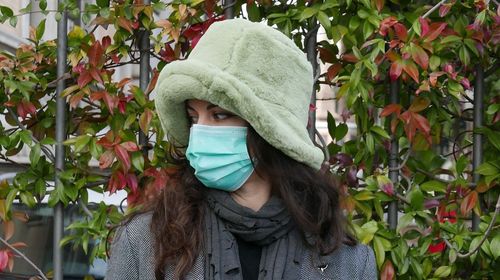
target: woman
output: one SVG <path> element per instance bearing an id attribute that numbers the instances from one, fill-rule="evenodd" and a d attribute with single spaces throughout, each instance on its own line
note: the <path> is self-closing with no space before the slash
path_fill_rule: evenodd
<path id="1" fill-rule="evenodd" d="M 155 102 L 161 123 L 173 146 L 188 149 L 176 149 L 174 154 L 179 161 L 180 170 L 162 191 L 157 200 L 142 213 L 131 218 L 118 231 L 113 242 L 107 275 L 108 279 L 377 279 L 373 253 L 369 247 L 357 244 L 350 233 L 339 205 L 340 193 L 328 175 L 319 172 L 323 159 L 322 151 L 313 145 L 306 130 L 310 91 L 313 86 L 312 69 L 305 56 L 286 36 L 267 26 L 238 19 L 214 23 L 200 40 L 188 59 L 171 63 L 164 68 L 158 80 Z"/>

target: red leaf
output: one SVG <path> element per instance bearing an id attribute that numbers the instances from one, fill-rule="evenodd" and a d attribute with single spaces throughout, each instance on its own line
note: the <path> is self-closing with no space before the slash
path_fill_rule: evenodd
<path id="1" fill-rule="evenodd" d="M 116 107 L 117 107 L 119 100 L 116 96 L 112 96 L 107 92 L 105 91 L 103 94 L 104 100 L 111 114 L 113 115 L 113 112 Z"/>
<path id="2" fill-rule="evenodd" d="M 145 93 L 145 94 L 149 94 L 156 86 L 157 81 L 159 76 L 159 72 L 156 68 L 153 70 L 153 74 L 151 80 Z"/>
<path id="3" fill-rule="evenodd" d="M 135 174 L 128 173 L 126 176 L 127 185 L 130 189 L 132 193 L 136 193 L 138 189 L 138 183 L 137 178 Z"/>
<path id="4" fill-rule="evenodd" d="M 136 151 L 140 150 L 139 149 L 136 143 L 135 143 L 131 141 L 129 141 L 119 144 L 128 151 L 131 152 Z"/>
<path id="5" fill-rule="evenodd" d="M 435 87 L 437 83 L 437 78 L 445 74 L 445 72 L 433 72 L 429 74 L 429 81 L 431 86 Z"/>
<path id="6" fill-rule="evenodd" d="M 424 69 L 422 70 L 427 70 L 429 61 L 429 58 L 427 54 L 424 49 L 420 47 L 421 46 L 415 44 L 411 44 L 410 51 L 411 51 L 411 55 L 414 61 Z"/>
<path id="7" fill-rule="evenodd" d="M 402 41 L 406 41 L 407 37 L 407 31 L 406 27 L 402 24 L 398 23 L 395 23 L 393 27 L 395 31 L 398 38 Z"/>
<path id="8" fill-rule="evenodd" d="M 398 79 L 402 72 L 403 68 L 402 61 L 399 60 L 394 62 L 391 65 L 389 73 L 390 75 L 391 80 L 394 81 Z"/>
<path id="9" fill-rule="evenodd" d="M 177 59 L 177 58 L 174 51 L 169 44 L 165 44 L 165 49 L 164 49 L 160 51 L 160 55 L 164 61 L 169 62 L 171 62 Z"/>
<path id="10" fill-rule="evenodd" d="M 470 214 L 468 213 L 473 209 L 476 204 L 478 200 L 478 195 L 477 191 L 473 190 L 463 199 L 460 205 L 460 210 L 463 216 Z"/>
<path id="11" fill-rule="evenodd" d="M 433 253 L 440 253 L 445 250 L 446 246 L 445 242 L 443 241 L 440 242 L 436 244 L 429 244 L 428 251 L 428 252 L 432 254 Z"/>
<path id="12" fill-rule="evenodd" d="M 452 4 L 453 3 L 449 3 L 447 4 L 443 4 L 439 9 L 439 13 L 440 17 L 443 17 L 447 15 L 451 8 Z"/>
<path id="13" fill-rule="evenodd" d="M 71 109 L 72 108 L 76 108 L 84 96 L 85 93 L 82 91 L 80 91 L 80 92 L 70 97 L 69 104 Z"/>
<path id="14" fill-rule="evenodd" d="M 118 20 L 118 25 L 123 28 L 127 30 L 129 33 L 133 33 L 133 29 L 130 20 L 127 19 L 123 17 L 119 17 Z"/>
<path id="15" fill-rule="evenodd" d="M 380 112 L 380 117 L 386 117 L 391 114 L 394 113 L 398 116 L 399 116 L 402 108 L 403 107 L 399 104 L 390 104 L 386 106 L 385 106 L 381 113 Z"/>
<path id="16" fill-rule="evenodd" d="M 358 62 L 358 58 L 356 58 L 354 54 L 350 53 L 347 53 L 342 55 L 342 60 L 348 62 L 354 63 Z"/>
<path id="17" fill-rule="evenodd" d="M 429 27 L 429 32 L 424 39 L 424 42 L 431 42 L 437 38 L 446 27 L 447 25 L 447 23 L 443 23 L 435 22 L 437 23 L 432 23 Z"/>
<path id="18" fill-rule="evenodd" d="M 332 81 L 338 74 L 342 68 L 342 64 L 338 63 L 337 63 L 330 66 L 327 71 L 327 79 L 328 81 Z"/>
<path id="19" fill-rule="evenodd" d="M 425 19 L 421 17 L 419 17 L 419 21 L 421 26 L 421 37 L 424 37 L 429 31 L 429 27 L 427 19 Z"/>
<path id="20" fill-rule="evenodd" d="M 387 58 L 392 62 L 394 62 L 400 60 L 400 58 L 399 54 L 398 54 L 392 50 L 389 50 L 386 54 Z"/>
<path id="21" fill-rule="evenodd" d="M 425 91 L 430 92 L 430 88 L 429 81 L 427 80 L 423 80 L 421 84 L 417 90 L 415 94 L 417 95 L 421 94 L 420 93 Z"/>
<path id="22" fill-rule="evenodd" d="M 99 70 L 95 68 L 91 68 L 90 70 L 89 68 L 89 72 L 92 78 L 97 81 L 101 83 L 101 84 L 105 84 L 104 83 L 103 81 Z"/>
<path id="23" fill-rule="evenodd" d="M 124 171 L 128 171 L 130 169 L 131 163 L 129 155 L 126 149 L 123 147 L 119 145 L 115 145 L 117 146 L 114 146 L 114 150 L 117 157 L 120 161 L 121 162 L 124 169 Z"/>
<path id="24" fill-rule="evenodd" d="M 412 113 L 412 117 L 414 120 L 416 124 L 416 127 L 427 136 L 431 135 L 430 134 L 430 125 L 428 119 L 423 116 L 417 113 L 413 112 Z"/>
<path id="25" fill-rule="evenodd" d="M 117 85 L 117 87 L 121 89 L 122 88 L 127 84 L 133 80 L 130 78 L 123 78 Z"/>
<path id="26" fill-rule="evenodd" d="M 383 8 L 385 3 L 384 2 L 386 1 L 382 0 L 376 0 L 375 3 L 376 7 L 379 13 Z"/>
<path id="27" fill-rule="evenodd" d="M 390 280 L 394 279 L 395 275 L 395 271 L 392 263 L 388 258 L 384 263 L 381 270 L 380 274 L 381 280 Z"/>
<path id="28" fill-rule="evenodd" d="M 380 24 L 379 34 L 383 36 L 386 36 L 388 32 L 390 27 L 391 27 L 396 23 L 398 22 L 396 18 L 397 17 L 391 16 L 382 20 Z"/>
<path id="29" fill-rule="evenodd" d="M 325 48 L 320 48 L 322 47 L 318 48 L 319 56 L 322 61 L 326 63 L 329 63 L 334 64 L 337 60 L 337 59 L 333 53 L 329 50 Z"/>
<path id="30" fill-rule="evenodd" d="M 9 259 L 10 259 L 10 255 L 8 251 L 7 251 L 8 249 L 4 250 L 0 250 L 0 272 L 3 272 L 8 265 Z"/>
<path id="31" fill-rule="evenodd" d="M 80 88 L 82 88 L 92 81 L 92 77 L 88 71 L 84 71 L 78 76 L 77 81 L 78 84 Z"/>
<path id="32" fill-rule="evenodd" d="M 403 68 L 404 71 L 417 83 L 419 83 L 419 73 L 416 65 L 411 61 L 405 61 Z"/>
<path id="33" fill-rule="evenodd" d="M 103 60 L 104 49 L 99 41 L 95 41 L 94 43 L 89 49 L 88 53 L 89 63 L 92 67 L 93 68 L 99 66 L 101 61 Z"/>
<path id="34" fill-rule="evenodd" d="M 111 44 L 111 40 L 110 36 L 106 36 L 102 38 L 102 46 L 103 50 L 106 50 Z"/>
<path id="35" fill-rule="evenodd" d="M 107 150 L 100 156 L 99 161 L 99 167 L 102 169 L 104 169 L 110 166 L 113 162 L 115 157 L 112 151 L 108 150 Z"/>

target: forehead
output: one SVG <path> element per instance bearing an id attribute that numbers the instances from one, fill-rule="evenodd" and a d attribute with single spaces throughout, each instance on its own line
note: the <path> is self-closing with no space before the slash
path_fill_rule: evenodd
<path id="1" fill-rule="evenodd" d="M 194 108 L 201 107 L 205 108 L 211 105 L 213 106 L 217 106 L 207 101 L 196 99 L 190 99 L 186 101 L 186 105 L 189 107 Z"/>

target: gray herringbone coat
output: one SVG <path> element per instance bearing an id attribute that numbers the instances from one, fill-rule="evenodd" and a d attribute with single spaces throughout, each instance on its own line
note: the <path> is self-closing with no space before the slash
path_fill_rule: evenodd
<path id="1" fill-rule="evenodd" d="M 105 280 L 154 280 L 154 266 L 155 260 L 153 244 L 153 237 L 150 231 L 151 215 L 140 215 L 131 220 L 128 224 L 119 228 L 111 249 L 111 256 L 108 263 L 108 269 Z M 353 247 L 343 246 L 330 255 L 322 258 L 322 265 L 320 269 L 312 264 L 310 252 L 306 251 L 303 257 L 303 265 L 297 279 L 331 279 L 368 280 L 377 279 L 377 274 L 373 252 L 368 246 L 362 245 L 358 245 Z M 204 273 L 204 265 L 203 257 L 200 256 L 186 279 L 193 280 L 202 280 Z M 167 272 L 166 279 L 170 279 Z"/>

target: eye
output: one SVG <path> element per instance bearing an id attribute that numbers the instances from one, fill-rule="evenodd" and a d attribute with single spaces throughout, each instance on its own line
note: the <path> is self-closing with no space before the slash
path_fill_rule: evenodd
<path id="1" fill-rule="evenodd" d="M 198 122 L 198 118 L 197 116 L 193 116 L 189 115 L 188 118 L 189 122 L 192 124 L 196 124 Z"/>
<path id="2" fill-rule="evenodd" d="M 214 113 L 213 115 L 214 119 L 219 120 L 223 120 L 231 117 L 235 115 L 233 115 L 228 113 L 218 112 L 220 113 Z"/>

